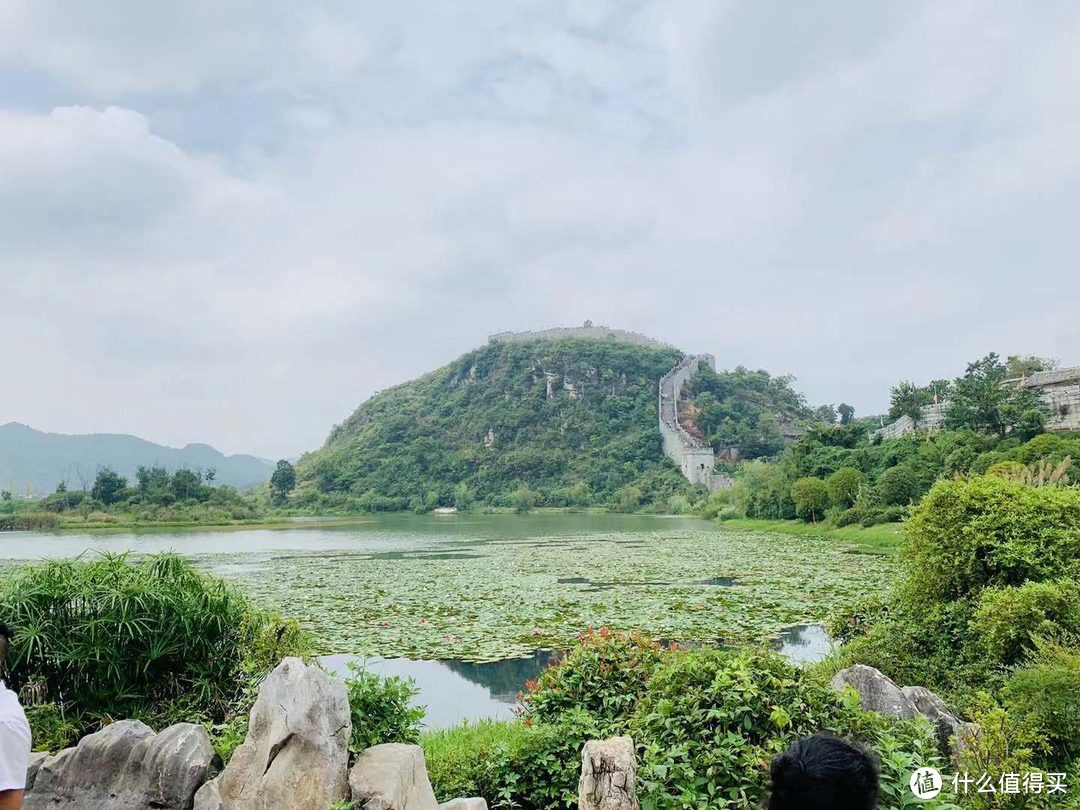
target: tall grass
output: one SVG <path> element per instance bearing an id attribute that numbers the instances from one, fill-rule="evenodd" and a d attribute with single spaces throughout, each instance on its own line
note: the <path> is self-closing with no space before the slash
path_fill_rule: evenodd
<path id="1" fill-rule="evenodd" d="M 309 643 L 297 625 L 257 608 L 221 580 L 202 574 L 176 554 L 164 554 L 136 560 L 126 555 L 105 555 L 89 559 L 59 560 L 12 570 L 0 586 L 0 619 L 16 632 L 8 658 L 9 682 L 33 704 L 59 704 L 69 720 L 84 729 L 109 718 L 134 717 L 159 724 L 177 719 L 216 721 L 226 718 L 243 695 L 247 677 L 265 672 L 284 655 L 304 653 Z"/>

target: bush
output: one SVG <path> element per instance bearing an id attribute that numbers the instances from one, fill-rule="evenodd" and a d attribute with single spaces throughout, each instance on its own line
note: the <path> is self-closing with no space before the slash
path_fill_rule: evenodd
<path id="1" fill-rule="evenodd" d="M 938 482 L 906 525 L 910 542 L 905 555 L 905 569 L 913 588 L 924 594 L 927 599 L 947 601 L 966 597 L 985 587 L 1019 585 L 1027 581 L 1077 577 L 1080 572 L 1080 491 L 1069 488 L 1029 488 L 991 477 Z"/>
<path id="2" fill-rule="evenodd" d="M 888 506 L 903 506 L 909 504 L 919 497 L 920 493 L 919 483 L 913 470 L 905 465 L 899 465 L 885 470 L 878 481 L 877 488 L 878 494 L 882 503 Z"/>
<path id="3" fill-rule="evenodd" d="M 970 628 L 978 638 L 985 653 L 991 660 L 1007 665 L 1019 663 L 1026 653 L 1033 649 L 1037 638 L 1056 635 L 1062 631 L 1069 633 L 1080 633 L 1080 584 L 1072 579 L 1045 582 L 1029 581 L 1020 586 L 996 587 L 983 590 L 976 604 Z"/>
<path id="4" fill-rule="evenodd" d="M 352 718 L 352 732 L 349 744 L 350 751 L 356 755 L 373 746 L 386 743 L 417 743 L 420 738 L 420 729 L 425 713 L 423 708 L 410 705 L 412 700 L 419 692 L 413 680 L 394 676 L 384 677 L 368 672 L 353 662 L 348 665 L 353 675 L 345 680 Z"/>
<path id="5" fill-rule="evenodd" d="M 841 695 L 771 652 L 748 650 L 733 652 L 713 649 L 673 653 L 650 681 L 629 729 L 642 752 L 639 782 L 644 808 L 757 807 L 767 792 L 769 760 L 798 738 L 824 730 L 862 742 L 882 752 L 884 806 L 898 806 L 887 793 L 890 789 L 901 799 L 913 762 L 941 764 L 927 730 L 910 724 L 897 723 L 861 712 L 855 694 Z"/>
<path id="6" fill-rule="evenodd" d="M 867 481 L 866 475 L 860 470 L 852 467 L 842 467 L 830 475 L 827 480 L 829 496 L 832 503 L 846 510 L 854 505 Z"/>
<path id="7" fill-rule="evenodd" d="M 825 481 L 817 477 L 807 476 L 795 481 L 791 489 L 791 494 L 795 507 L 796 514 L 800 517 L 815 522 L 825 513 L 829 503 L 829 488 Z"/>
<path id="8" fill-rule="evenodd" d="M 204 575 L 177 555 L 165 554 L 133 562 L 126 556 L 106 555 L 91 561 L 53 561 L 12 571 L 0 586 L 0 620 L 13 627 L 15 634 L 8 659 L 11 685 L 17 690 L 31 683 L 38 703 L 60 703 L 68 720 L 85 728 L 106 717 L 135 717 L 157 726 L 176 719 L 220 721 L 240 697 L 248 674 L 265 672 L 284 656 L 306 652 L 307 640 L 295 625 L 257 608 L 220 580 Z"/>
<path id="9" fill-rule="evenodd" d="M 536 682 L 530 682 L 524 699 L 527 719 L 538 722 L 556 722 L 564 714 L 576 709 L 583 710 L 594 718 L 600 727 L 613 731 L 632 714 L 653 670 L 661 659 L 662 651 L 659 644 L 641 635 L 615 633 L 602 629 L 583 634 L 577 647 L 562 661 L 546 670 Z"/>
<path id="10" fill-rule="evenodd" d="M 1080 650 L 1040 639 L 1029 662 L 1012 673 L 1004 687 L 1003 694 L 1009 713 L 1021 719 L 1048 742 L 1057 764 L 1063 765 L 1080 757 Z"/>

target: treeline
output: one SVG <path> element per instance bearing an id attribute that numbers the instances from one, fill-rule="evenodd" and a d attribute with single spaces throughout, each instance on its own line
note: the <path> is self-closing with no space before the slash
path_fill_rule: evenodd
<path id="1" fill-rule="evenodd" d="M 131 481 L 107 466 L 98 470 L 89 489 L 69 489 L 65 481 L 58 483 L 54 492 L 35 505 L 41 511 L 69 517 L 79 516 L 88 521 L 109 522 L 122 516 L 147 522 L 178 521 L 206 522 L 216 520 L 225 521 L 257 519 L 265 514 L 265 506 L 257 497 L 240 493 L 234 486 L 213 484 L 216 474 L 212 468 L 205 471 L 180 469 L 171 472 L 162 466 L 138 466 L 135 480 Z"/>
<path id="2" fill-rule="evenodd" d="M 1016 480 L 1058 480 L 1067 483 L 1080 482 L 1080 469 L 1070 462 L 1080 456 L 1080 435 L 1043 433 L 1046 413 L 1037 392 L 1004 383 L 1020 361 L 1028 368 L 1049 363 L 1035 358 L 1010 358 L 1006 364 L 991 354 L 969 365 L 963 376 L 926 387 L 948 392 L 945 429 L 937 432 L 918 431 L 910 435 L 886 441 L 872 435 L 875 426 L 868 420 L 851 420 L 849 424 L 819 425 L 783 450 L 775 459 L 751 461 L 740 465 L 734 489 L 717 493 L 702 511 L 707 517 L 824 520 L 839 526 L 854 524 L 870 525 L 902 519 L 939 478 L 999 471 Z M 903 407 L 913 386 L 905 382 L 893 389 L 894 412 Z"/>

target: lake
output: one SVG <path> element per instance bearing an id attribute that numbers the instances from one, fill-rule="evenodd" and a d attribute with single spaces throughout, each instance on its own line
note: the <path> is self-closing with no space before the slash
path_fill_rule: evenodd
<path id="1" fill-rule="evenodd" d="M 884 587 L 892 573 L 892 560 L 855 553 L 842 542 L 820 538 L 725 530 L 694 518 L 590 514 L 548 515 L 466 515 L 438 516 L 391 515 L 347 522 L 295 521 L 286 527 L 197 531 L 150 531 L 73 534 L 6 533 L 0 536 L 0 560 L 31 560 L 100 551 L 148 553 L 172 550 L 187 556 L 198 566 L 226 578 L 251 597 L 302 623 L 315 636 L 326 667 L 343 672 L 347 660 L 363 661 L 372 671 L 413 677 L 422 691 L 418 701 L 428 706 L 428 724 L 437 728 L 467 719 L 510 716 L 526 679 L 534 677 L 552 660 L 550 650 L 567 650 L 588 627 L 644 631 L 657 638 L 707 644 L 771 643 L 798 663 L 826 655 L 830 642 L 816 623 L 839 601 Z"/>

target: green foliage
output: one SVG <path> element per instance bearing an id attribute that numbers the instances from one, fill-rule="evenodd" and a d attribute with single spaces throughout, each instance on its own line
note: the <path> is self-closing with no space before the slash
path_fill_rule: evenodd
<path id="1" fill-rule="evenodd" d="M 920 387 L 909 381 L 903 381 L 890 390 L 890 409 L 888 413 L 889 420 L 896 420 L 903 416 L 907 416 L 917 423 L 921 417 L 921 408 L 933 402 L 933 394 L 928 390 Z"/>
<path id="2" fill-rule="evenodd" d="M 587 340 L 519 342 L 493 342 L 422 378 L 376 394 L 333 431 L 322 449 L 304 456 L 298 465 L 298 500 L 310 491 L 310 509 L 404 509 L 414 497 L 435 493 L 431 506 L 451 506 L 457 485 L 465 483 L 480 504 L 498 507 L 517 507 L 512 494 L 523 487 L 535 493 L 537 506 L 608 505 L 622 488 L 633 485 L 642 492 L 642 505 L 665 503 L 670 496 L 690 489 L 675 466 L 664 457 L 657 428 L 656 384 L 679 358 L 673 350 Z M 549 397 L 548 375 L 554 375 Z"/>
<path id="3" fill-rule="evenodd" d="M 539 722 L 552 722 L 562 715 L 576 708 L 584 711 L 593 717 L 600 726 L 612 732 L 629 718 L 645 688 L 651 673 L 661 659 L 661 646 L 642 635 L 615 633 L 602 629 L 582 634 L 577 647 L 561 662 L 547 669 L 535 683 L 530 684 L 526 700 L 526 717 Z"/>
<path id="4" fill-rule="evenodd" d="M 802 396 L 792 389 L 793 378 L 789 376 L 772 377 L 764 370 L 750 370 L 741 366 L 731 371 L 716 372 L 703 364 L 689 386 L 692 399 L 691 417 L 695 426 L 716 450 L 735 449 L 739 458 L 755 458 L 774 455 L 783 448 L 783 440 L 780 419 L 790 423 L 811 418 L 811 414 Z M 836 419 L 830 407 L 831 421 Z"/>
<path id="5" fill-rule="evenodd" d="M 829 504 L 830 496 L 830 490 L 828 484 L 820 478 L 809 476 L 798 479 L 793 483 L 791 493 L 797 515 L 807 520 L 815 522 L 823 516 Z"/>
<path id="6" fill-rule="evenodd" d="M 832 504 L 846 509 L 852 507 L 856 502 L 860 494 L 867 483 L 867 476 L 860 470 L 853 467 L 842 467 L 830 475 L 827 480 L 829 498 Z"/>
<path id="7" fill-rule="evenodd" d="M 1080 759 L 1080 648 L 1038 639 L 1035 652 L 1024 666 L 1017 669 L 1009 676 L 1003 691 L 1003 697 L 1011 712 L 1028 726 L 1043 733 L 1051 751 L 1055 752 L 1058 765 Z"/>
<path id="8" fill-rule="evenodd" d="M 953 385 L 946 414 L 946 424 L 952 428 L 965 428 L 992 433 L 1004 437 L 1009 431 L 1022 425 L 1025 430 L 1039 432 L 1042 426 L 1037 415 L 1045 409 L 1040 396 L 1034 389 L 1004 384 L 1009 375 L 1007 369 L 995 353 L 991 353 L 969 365 L 963 377 L 957 379 Z"/>
<path id="9" fill-rule="evenodd" d="M 178 556 L 166 554 L 133 561 L 125 556 L 103 556 L 94 560 L 54 561 L 10 571 L 0 586 L 0 618 L 16 630 L 8 660 L 13 689 L 32 683 L 37 702 L 62 704 L 68 720 L 83 728 L 104 717 L 137 717 L 155 725 L 177 716 L 221 719 L 238 696 L 246 673 L 266 671 L 283 656 L 305 651 L 306 639 L 296 626 L 258 609 L 224 583 L 200 573 Z"/>
<path id="10" fill-rule="evenodd" d="M 23 708 L 30 727 L 34 751 L 56 752 L 73 745 L 78 741 L 82 728 L 79 718 L 69 718 L 62 704 L 53 702 L 46 703 L 30 703 Z"/>
<path id="11" fill-rule="evenodd" d="M 127 485 L 127 479 L 117 473 L 111 467 L 103 467 L 96 475 L 91 491 L 92 497 L 106 505 L 112 505 L 120 500 Z"/>
<path id="12" fill-rule="evenodd" d="M 273 497 L 277 503 L 284 503 L 289 493 L 295 488 L 297 479 L 296 472 L 292 464 L 284 459 L 277 461 L 276 467 L 270 479 L 270 488 Z"/>
<path id="13" fill-rule="evenodd" d="M 901 506 L 906 505 L 915 500 L 920 494 L 920 484 L 912 468 L 906 465 L 898 465 L 884 471 L 879 479 L 877 487 L 878 497 L 883 504 L 891 506 Z"/>
<path id="14" fill-rule="evenodd" d="M 1073 487 L 1030 487 L 995 476 L 938 481 L 907 522 L 909 541 L 902 555 L 903 575 L 891 604 L 870 608 L 855 606 L 833 618 L 829 627 L 850 629 L 834 664 L 863 663 L 878 667 L 899 683 L 922 684 L 949 696 L 975 717 L 984 714 L 992 730 L 972 751 L 972 764 L 991 763 L 990 772 L 1015 771 L 1015 766 L 1052 762 L 1067 767 L 1076 758 L 1078 649 L 1080 634 L 1080 489 Z"/>
<path id="15" fill-rule="evenodd" d="M 346 681 L 352 720 L 352 733 L 349 744 L 350 751 L 357 754 L 373 746 L 386 743 L 418 743 L 420 736 L 420 729 L 425 713 L 424 708 L 410 705 L 419 691 L 412 679 L 404 679 L 396 676 L 384 677 L 365 671 L 362 667 L 350 663 L 351 675 Z"/>

